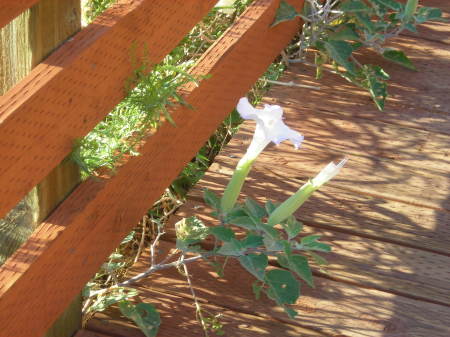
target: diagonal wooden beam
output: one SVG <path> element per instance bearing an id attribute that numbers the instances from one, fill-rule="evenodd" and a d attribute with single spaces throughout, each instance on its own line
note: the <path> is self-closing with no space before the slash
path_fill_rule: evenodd
<path id="1" fill-rule="evenodd" d="M 177 126 L 166 123 L 142 145 L 140 156 L 130 158 L 112 178 L 99 181 L 91 179 L 81 184 L 35 232 L 25 245 L 20 248 L 0 269 L 0 325 L 5 336 L 40 336 L 93 275 L 111 252 L 182 169 L 215 130 L 218 125 L 235 106 L 238 98 L 246 94 L 253 84 L 300 28 L 298 20 L 283 23 L 273 28 L 269 28 L 280 0 L 258 0 L 244 12 L 237 22 L 205 53 L 191 73 L 200 75 L 211 74 L 210 78 L 203 80 L 199 87 L 188 86 L 185 91 L 186 99 L 195 108 L 179 107 L 171 113 Z M 301 1 L 290 0 L 294 6 L 302 5 Z"/>
<path id="2" fill-rule="evenodd" d="M 213 0 L 121 0 L 96 20 L 66 43 L 34 69 L 26 78 L 0 98 L 0 191 L 0 219 L 13 207 L 37 184 L 70 153 L 75 140 L 84 136 L 124 97 L 124 89 L 127 79 L 133 74 L 132 54 L 136 54 L 138 61 L 145 57 L 152 64 L 159 63 L 179 42 L 189 31 L 215 5 Z M 149 55 L 144 55 L 147 48 Z"/>

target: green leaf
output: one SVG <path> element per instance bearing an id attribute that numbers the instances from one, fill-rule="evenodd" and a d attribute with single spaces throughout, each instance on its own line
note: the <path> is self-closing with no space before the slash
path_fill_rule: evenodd
<path id="1" fill-rule="evenodd" d="M 416 21 L 419 23 L 423 23 L 427 21 L 434 20 L 440 21 L 443 20 L 442 15 L 442 10 L 438 8 L 426 7 L 420 7 L 418 11 L 416 17 Z"/>
<path id="2" fill-rule="evenodd" d="M 269 215 L 276 209 L 278 205 L 276 205 L 271 201 L 270 200 L 266 202 L 265 207 L 267 214 Z"/>
<path id="3" fill-rule="evenodd" d="M 376 76 L 381 79 L 384 80 L 388 80 L 390 79 L 390 75 L 383 70 L 380 66 L 371 66 L 371 68 Z"/>
<path id="4" fill-rule="evenodd" d="M 294 254 L 294 255 L 287 256 L 287 259 L 289 266 L 288 268 L 293 271 L 301 277 L 306 283 L 312 287 L 314 287 L 313 277 L 312 274 L 307 258 L 303 256 Z"/>
<path id="5" fill-rule="evenodd" d="M 233 218 L 228 217 L 226 222 L 249 230 L 256 230 L 256 226 L 254 222 L 250 217 L 246 215 L 247 216 L 235 217 L 231 217 Z"/>
<path id="6" fill-rule="evenodd" d="M 239 257 L 239 261 L 244 268 L 258 279 L 262 281 L 264 280 L 264 278 L 265 270 L 268 264 L 268 259 L 266 255 L 264 254 L 247 254 L 249 255 L 244 255 Z"/>
<path id="7" fill-rule="evenodd" d="M 123 245 L 133 240 L 135 233 L 135 231 L 131 231 L 122 241 L 120 244 L 121 245 Z"/>
<path id="8" fill-rule="evenodd" d="M 371 20 L 371 17 L 368 15 L 364 13 L 358 12 L 359 13 L 355 13 L 355 15 L 358 20 L 370 33 L 374 33 L 376 29 L 374 24 Z"/>
<path id="9" fill-rule="evenodd" d="M 359 40 L 360 38 L 358 34 L 355 29 L 355 25 L 353 24 L 345 24 L 347 25 L 343 25 L 335 32 L 330 34 L 329 37 L 330 40 L 342 40 L 340 41 L 347 40 Z"/>
<path id="10" fill-rule="evenodd" d="M 360 12 L 366 12 L 370 11 L 370 7 L 367 6 L 363 1 L 357 0 L 351 0 L 343 3 L 339 8 L 341 11 L 349 13 Z"/>
<path id="11" fill-rule="evenodd" d="M 296 220 L 295 216 L 290 216 L 286 222 L 287 223 L 281 224 L 288 235 L 289 240 L 295 237 L 302 231 L 303 227 L 303 223 L 300 222 Z"/>
<path id="12" fill-rule="evenodd" d="M 139 327 L 146 337 L 154 337 L 157 335 L 158 331 L 161 321 L 159 313 L 153 305 L 148 303 L 140 303 L 135 305 L 127 301 L 123 301 L 119 303 L 119 307 L 122 314 L 136 323 L 137 326 Z"/>
<path id="13" fill-rule="evenodd" d="M 309 253 L 313 259 L 316 264 L 321 265 L 328 265 L 328 261 L 323 257 L 311 251 Z"/>
<path id="14" fill-rule="evenodd" d="M 400 11 L 402 8 L 401 4 L 396 1 L 392 0 L 370 0 L 371 2 L 376 4 L 385 6 L 393 10 Z"/>
<path id="15" fill-rule="evenodd" d="M 277 25 L 282 22 L 292 20 L 299 16 L 295 8 L 284 0 L 280 2 L 279 8 L 277 10 L 276 15 L 274 21 L 271 26 L 272 27 L 276 26 Z"/>
<path id="16" fill-rule="evenodd" d="M 325 252 L 331 252 L 331 250 L 332 250 L 330 245 L 320 242 L 315 242 L 305 246 L 306 250 L 313 250 Z"/>
<path id="17" fill-rule="evenodd" d="M 278 269 L 274 269 L 269 271 L 265 275 L 265 281 L 269 288 L 267 292 L 270 298 L 274 299 L 277 303 L 281 305 L 286 304 L 294 304 L 297 300 L 300 295 L 300 287 L 298 282 L 292 274 L 291 272 L 284 270 Z"/>
<path id="18" fill-rule="evenodd" d="M 367 88 L 372 97 L 372 98 L 380 111 L 383 111 L 384 107 L 384 103 L 387 96 L 387 84 L 384 82 L 378 79 L 376 75 L 368 74 L 367 77 Z"/>
<path id="19" fill-rule="evenodd" d="M 301 239 L 301 244 L 306 245 L 310 244 L 315 242 L 321 238 L 321 235 L 309 235 L 302 238 Z"/>
<path id="20" fill-rule="evenodd" d="M 262 231 L 265 234 L 275 240 L 279 238 L 279 234 L 278 230 L 277 230 L 271 226 L 263 223 L 259 223 L 256 227 L 257 229 Z"/>
<path id="21" fill-rule="evenodd" d="M 220 199 L 215 193 L 210 190 L 206 188 L 205 188 L 203 192 L 203 196 L 206 203 L 213 208 L 217 210 L 220 210 Z"/>
<path id="22" fill-rule="evenodd" d="M 233 238 L 235 238 L 235 234 L 234 234 L 233 230 L 228 227 L 221 225 L 220 226 L 210 227 L 210 233 L 215 236 L 218 240 L 225 241 L 229 241 Z"/>
<path id="23" fill-rule="evenodd" d="M 250 198 L 246 198 L 245 203 L 246 208 L 250 215 L 259 220 L 263 217 L 267 215 L 267 214 L 264 208 L 260 206 L 257 202 Z"/>
<path id="24" fill-rule="evenodd" d="M 340 65 L 344 67 L 349 73 L 354 73 L 354 65 L 348 60 L 353 51 L 353 48 L 351 44 L 345 41 L 335 41 L 331 40 L 324 43 L 324 47 L 328 52 L 331 57 Z"/>
<path id="25" fill-rule="evenodd" d="M 413 64 L 407 56 L 405 55 L 403 51 L 390 48 L 386 49 L 383 53 L 383 57 L 391 61 L 401 65 L 407 68 L 412 70 L 416 70 L 415 66 Z"/>
<path id="26" fill-rule="evenodd" d="M 297 315 L 298 314 L 297 311 L 293 310 L 293 309 L 286 306 L 283 306 L 283 308 L 286 313 L 289 317 L 289 318 L 294 319 Z"/>
<path id="27" fill-rule="evenodd" d="M 248 248 L 255 248 L 263 245 L 263 239 L 261 236 L 252 234 L 250 232 L 244 239 L 240 240 L 241 243 L 243 248 L 247 249 Z"/>
<path id="28" fill-rule="evenodd" d="M 242 246 L 241 242 L 235 239 L 231 239 L 229 242 L 225 242 L 219 249 L 217 253 L 220 255 L 229 256 L 241 256 L 244 250 Z"/>

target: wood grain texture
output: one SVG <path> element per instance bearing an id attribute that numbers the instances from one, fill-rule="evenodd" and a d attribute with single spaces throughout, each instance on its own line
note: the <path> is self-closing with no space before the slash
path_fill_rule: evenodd
<path id="1" fill-rule="evenodd" d="M 16 0 L 12 1 L 8 0 L 0 0 L 0 29 L 6 25 L 16 17 L 29 8 L 40 1 L 38 0 Z"/>
<path id="2" fill-rule="evenodd" d="M 379 198 L 347 191 L 330 182 L 314 194 L 308 202 L 304 204 L 298 214 L 299 219 L 309 226 L 334 230 L 366 238 L 391 242 L 403 246 L 412 247 L 450 256 L 450 246 L 449 242 L 450 232 L 450 216 L 449 212 L 414 206 L 397 201 Z M 268 169 L 257 166 L 252 173 L 247 184 L 242 188 L 243 196 L 249 196 L 263 203 L 269 198 L 280 202 L 288 198 L 304 181 L 276 174 Z M 193 203 L 202 203 L 202 188 L 208 188 L 220 195 L 231 176 L 231 169 L 227 169 L 219 163 L 215 163 L 197 186 L 190 192 L 189 197 Z M 226 158 L 218 157 L 219 162 L 224 162 Z"/>
<path id="3" fill-rule="evenodd" d="M 450 318 L 450 307 L 418 301 L 380 291 L 358 287 L 333 281 L 319 277 L 315 278 L 317 288 L 313 289 L 304 284 L 301 289 L 302 295 L 294 306 L 300 315 L 292 321 L 274 302 L 263 295 L 260 300 L 255 300 L 251 288 L 254 278 L 233 260 L 228 260 L 224 278 L 218 278 L 207 263 L 191 263 L 188 267 L 197 296 L 213 313 L 231 310 L 241 313 L 234 316 L 232 321 L 224 320 L 232 328 L 238 326 L 249 314 L 270 321 L 275 320 L 284 324 L 285 330 L 275 330 L 267 329 L 267 325 L 254 319 L 250 321 L 250 326 L 254 326 L 264 336 L 291 336 L 291 331 L 295 331 L 294 327 L 306 329 L 298 332 L 298 336 L 310 336 L 313 330 L 317 335 L 355 337 L 365 336 L 376 337 L 394 337 L 398 336 L 411 337 L 447 337 L 450 332 L 447 322 Z M 186 327 L 195 331 L 200 328 L 195 326 L 189 313 L 180 316 L 174 307 L 192 307 L 189 287 L 183 276 L 174 268 L 159 272 L 150 277 L 139 282 L 135 286 L 141 293 L 139 300 L 147 301 L 156 305 L 160 311 L 165 325 L 161 327 L 161 333 L 168 336 L 181 335 L 189 336 L 198 334 L 187 332 Z M 98 314 L 89 323 L 88 328 L 105 333 L 116 333 L 120 336 L 141 336 L 136 333 L 129 333 L 119 328 L 131 325 L 119 316 L 117 307 L 106 312 Z M 129 276 L 142 272 L 148 267 L 149 256 L 145 253 L 133 268 Z M 165 255 L 174 244 L 162 242 L 160 246 L 161 256 Z M 247 331 L 237 331 L 231 336 L 247 336 Z M 167 299 L 178 296 L 175 303 Z M 278 329 L 277 325 L 273 324 L 273 329 Z"/>
<path id="4" fill-rule="evenodd" d="M 192 297 L 186 292 L 182 291 L 178 292 L 173 289 L 161 289 L 159 285 L 154 290 L 146 285 L 138 286 L 140 293 L 139 301 L 154 304 L 160 313 L 162 322 L 157 337 L 172 337 L 176 336 L 191 337 L 204 335 L 202 328 L 196 318 Z M 209 303 L 202 298 L 200 302 L 203 309 L 213 314 L 221 314 L 220 320 L 224 327 L 225 336 L 258 337 L 326 337 L 325 334 L 296 325 L 267 317 L 263 317 L 247 312 L 243 312 L 234 306 L 230 308 L 220 303 Z M 142 333 L 133 323 L 122 316 L 117 307 L 113 307 L 105 312 L 96 314 L 94 319 L 89 321 L 87 327 L 90 333 L 94 332 L 108 335 L 126 337 L 143 337 Z M 216 286 L 210 282 L 206 286 L 213 290 Z M 82 334 L 75 337 L 86 337 Z M 168 286 L 174 285 L 169 281 Z"/>
<path id="5" fill-rule="evenodd" d="M 85 136 L 124 96 L 126 80 L 133 74 L 133 53 L 138 63 L 145 59 L 151 64 L 159 63 L 165 55 L 172 50 L 190 29 L 203 17 L 214 4 L 210 1 L 178 0 L 168 2 L 163 0 L 141 0 L 137 1 L 123 0 L 109 9 L 40 64 L 21 82 L 0 98 L 0 132 L 3 136 L 0 140 L 0 218 L 8 211 L 71 152 L 75 139 Z"/>
<path id="6" fill-rule="evenodd" d="M 81 184 L 35 232 L 29 240 L 0 268 L 0 306 L 2 331 L 9 336 L 40 336 L 100 266 L 104 260 L 195 154 L 235 105 L 238 97 L 244 95 L 298 30 L 298 21 L 287 22 L 274 28 L 269 28 L 279 1 L 261 0 L 255 2 L 224 35 L 203 56 L 192 72 L 199 75 L 213 75 L 198 87 L 191 85 L 185 88 L 186 100 L 195 108 L 179 107 L 171 113 L 178 127 L 166 123 L 140 148 L 141 156 L 130 158 L 113 178 L 102 180 L 89 180 Z M 37 290 L 30 297 L 30 289 Z M 18 322 L 31 322 L 25 325 Z"/>

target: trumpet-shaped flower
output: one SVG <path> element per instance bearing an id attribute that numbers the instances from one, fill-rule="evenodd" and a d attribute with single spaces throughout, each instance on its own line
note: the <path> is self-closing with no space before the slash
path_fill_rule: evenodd
<path id="1" fill-rule="evenodd" d="M 263 109 L 257 109 L 252 106 L 245 96 L 238 101 L 237 110 L 242 118 L 255 120 L 257 124 L 252 141 L 244 157 L 247 159 L 255 159 L 271 141 L 278 145 L 283 141 L 289 139 L 293 143 L 295 148 L 298 149 L 304 138 L 300 133 L 289 128 L 283 121 L 283 111 L 281 107 L 277 105 L 265 105 Z"/>
<path id="2" fill-rule="evenodd" d="M 339 164 L 334 164 L 334 162 L 331 162 L 316 175 L 311 181 L 312 185 L 316 188 L 318 188 L 330 180 L 339 173 L 340 170 L 345 164 L 348 160 L 349 159 L 345 158 L 338 163 Z"/>
<path id="3" fill-rule="evenodd" d="M 238 101 L 237 110 L 243 119 L 254 119 L 257 124 L 251 143 L 246 152 L 239 162 L 233 175 L 225 191 L 221 201 L 221 208 L 224 213 L 228 212 L 235 204 L 246 177 L 254 161 L 269 143 L 273 142 L 277 145 L 283 141 L 289 139 L 294 144 L 295 148 L 299 147 L 304 139 L 302 135 L 286 126 L 282 120 L 283 112 L 282 107 L 275 105 L 265 105 L 264 109 L 256 109 L 249 103 L 247 98 L 243 97 Z"/>
<path id="4" fill-rule="evenodd" d="M 294 213 L 313 193 L 315 191 L 339 173 L 340 169 L 344 166 L 347 161 L 347 157 L 336 165 L 332 162 L 330 163 L 324 168 L 311 180 L 305 184 L 293 195 L 286 200 L 272 212 L 268 220 L 269 225 L 273 226 L 282 222 Z"/>

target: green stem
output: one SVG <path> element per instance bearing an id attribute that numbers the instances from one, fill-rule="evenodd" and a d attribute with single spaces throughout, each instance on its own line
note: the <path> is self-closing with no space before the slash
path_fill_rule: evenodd
<path id="1" fill-rule="evenodd" d="M 254 159 L 248 159 L 244 156 L 239 162 L 225 190 L 221 200 L 221 210 L 224 215 L 234 207 L 246 178 L 252 166 Z"/>
<path id="2" fill-rule="evenodd" d="M 308 182 L 301 187 L 295 194 L 290 197 L 274 210 L 270 216 L 267 223 L 271 226 L 274 226 L 280 223 L 286 219 L 294 213 L 312 194 L 317 188 L 313 186 L 309 180 Z"/>

